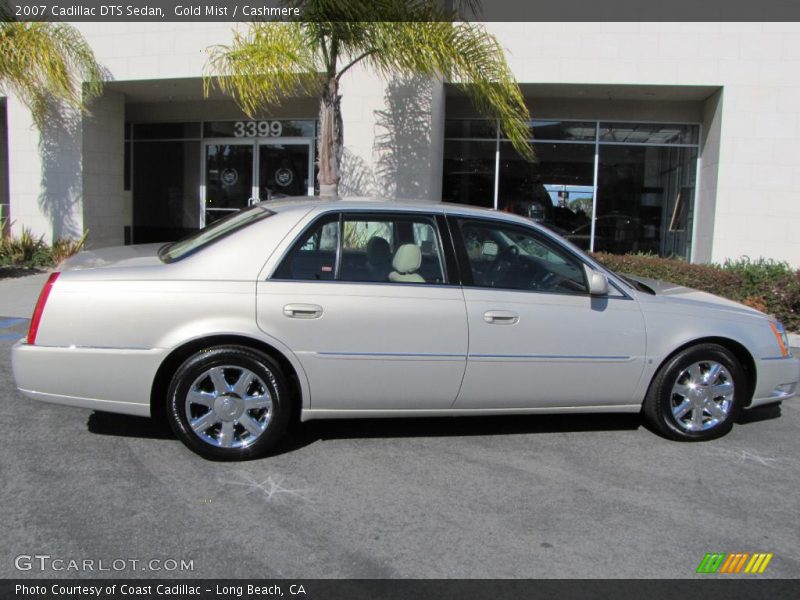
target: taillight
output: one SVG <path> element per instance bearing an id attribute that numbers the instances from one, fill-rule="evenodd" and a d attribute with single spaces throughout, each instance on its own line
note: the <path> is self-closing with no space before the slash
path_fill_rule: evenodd
<path id="1" fill-rule="evenodd" d="M 33 313 L 27 338 L 28 344 L 34 345 L 35 343 L 41 318 L 48 298 L 51 290 L 60 273 L 56 272 L 50 275 L 41 291 Z"/>

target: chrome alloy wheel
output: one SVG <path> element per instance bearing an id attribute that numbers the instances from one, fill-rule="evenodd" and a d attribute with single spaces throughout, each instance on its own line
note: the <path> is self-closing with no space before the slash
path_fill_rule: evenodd
<path id="1" fill-rule="evenodd" d="M 266 430 L 272 415 L 272 400 L 269 390 L 261 378 L 248 369 L 238 366 L 226 365 L 212 367 L 203 372 L 191 385 L 185 399 L 184 408 L 187 421 L 194 433 L 205 442 L 214 446 L 225 448 L 241 448 L 251 445 Z"/>
<path id="2" fill-rule="evenodd" d="M 694 363 L 679 373 L 672 388 L 671 405 L 672 414 L 679 426 L 687 431 L 693 432 L 709 430 L 726 420 L 733 406 L 734 394 L 734 380 L 728 369 L 720 363 L 708 360 Z"/>

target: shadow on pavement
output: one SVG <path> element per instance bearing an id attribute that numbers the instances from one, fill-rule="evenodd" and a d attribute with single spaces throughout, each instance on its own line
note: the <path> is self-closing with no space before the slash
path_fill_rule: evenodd
<path id="1" fill-rule="evenodd" d="M 289 434 L 270 455 L 278 455 L 305 447 L 318 441 L 346 439 L 488 436 L 515 434 L 554 433 L 590 431 L 634 430 L 642 425 L 639 414 L 583 414 L 579 415 L 544 415 L 373 419 L 359 419 L 325 420 L 294 424 Z M 88 418 L 87 429 L 93 434 L 150 439 L 176 439 L 168 425 L 161 420 L 109 413 L 95 412 Z"/>
<path id="2" fill-rule="evenodd" d="M 132 437 L 148 439 L 174 439 L 175 437 L 168 424 L 162 421 L 145 417 L 99 412 L 94 412 L 88 417 L 87 428 L 89 432 L 100 435 L 106 435 L 124 437 Z"/>
<path id="3" fill-rule="evenodd" d="M 743 411 L 739 418 L 736 421 L 737 424 L 743 424 L 752 423 L 779 418 L 781 415 L 781 404 L 773 404 L 755 408 L 750 410 Z"/>

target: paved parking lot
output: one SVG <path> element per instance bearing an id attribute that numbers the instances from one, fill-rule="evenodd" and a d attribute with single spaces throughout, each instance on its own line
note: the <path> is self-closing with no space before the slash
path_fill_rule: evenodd
<path id="1" fill-rule="evenodd" d="M 691 577 L 706 552 L 764 551 L 776 554 L 763 577 L 796 577 L 800 572 L 800 499 L 800 401 L 789 402 L 779 411 L 764 411 L 723 439 L 707 444 L 680 444 L 663 440 L 644 428 L 636 416 L 556 416 L 308 423 L 276 456 L 240 464 L 209 463 L 187 451 L 165 428 L 148 420 L 30 402 L 14 390 L 9 366 L 12 339 L 24 334 L 27 321 L 0 319 L 0 399 L 1 403 L 0 500 L 6 516 L 0 553 L 0 577 L 75 576 L 76 572 L 16 571 L 15 556 L 43 554 L 66 560 L 127 560 L 122 572 L 85 572 L 84 576 L 257 577 L 468 577 Z M 193 572 L 142 571 L 150 559 L 193 560 Z"/>

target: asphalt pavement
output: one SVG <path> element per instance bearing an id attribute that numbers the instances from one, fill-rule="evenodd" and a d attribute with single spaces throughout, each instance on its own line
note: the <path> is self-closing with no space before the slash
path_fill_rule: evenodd
<path id="1" fill-rule="evenodd" d="M 635 415 L 549 416 L 312 422 L 304 425 L 271 457 L 244 463 L 210 463 L 190 453 L 163 425 L 144 419 L 45 404 L 26 399 L 14 390 L 10 367 L 10 345 L 25 333 L 28 312 L 0 316 L 0 501 L 5 513 L 0 559 L 0 577 L 155 577 L 364 578 L 693 577 L 706 552 L 772 552 L 775 558 L 761 577 L 797 577 L 800 572 L 800 498 L 800 401 L 754 414 L 723 439 L 701 444 L 672 443 L 651 433 Z M 93 561 L 91 571 L 41 569 L 55 560 Z M 171 561 L 191 563 L 191 568 L 173 570 Z M 17 557 L 49 555 L 38 561 Z"/>

